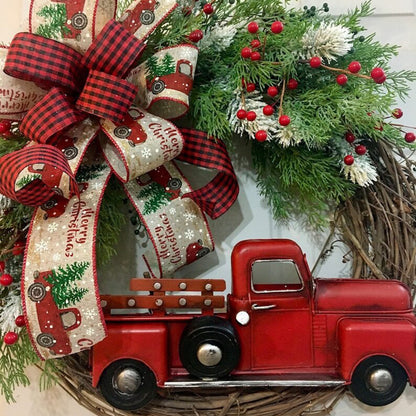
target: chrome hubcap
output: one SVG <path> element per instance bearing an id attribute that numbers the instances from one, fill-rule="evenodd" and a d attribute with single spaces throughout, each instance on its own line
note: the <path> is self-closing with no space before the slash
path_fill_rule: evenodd
<path id="1" fill-rule="evenodd" d="M 372 390 L 378 392 L 383 393 L 388 391 L 392 387 L 393 383 L 393 378 L 391 373 L 387 369 L 383 368 L 379 368 L 369 374 L 368 383 Z"/>
<path id="2" fill-rule="evenodd" d="M 220 362 L 222 358 L 222 354 L 221 350 L 218 346 L 208 343 L 204 343 L 198 348 L 197 355 L 198 360 L 204 365 L 209 367 L 210 366 L 215 366 Z"/>
<path id="3" fill-rule="evenodd" d="M 123 394 L 129 394 L 129 395 L 133 394 L 137 391 L 141 384 L 141 377 L 139 373 L 135 370 L 131 368 L 125 368 L 118 373 L 114 375 L 113 380 L 113 387 L 118 391 Z"/>

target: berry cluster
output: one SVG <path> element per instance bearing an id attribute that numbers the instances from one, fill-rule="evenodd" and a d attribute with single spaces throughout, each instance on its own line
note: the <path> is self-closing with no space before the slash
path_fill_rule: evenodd
<path id="1" fill-rule="evenodd" d="M 10 286 L 13 282 L 13 277 L 9 274 L 5 272 L 6 265 L 4 261 L 0 261 L 0 274 L 1 272 L 0 281 L 0 285 L 4 287 Z M 3 340 L 6 345 L 11 345 L 16 343 L 18 339 L 18 332 L 10 331 L 4 335 Z M 17 327 L 21 327 L 25 326 L 25 321 L 23 315 L 18 315 L 15 320 L 15 324 Z"/>
<path id="2" fill-rule="evenodd" d="M 321 67 L 334 72 L 341 72 L 336 78 L 336 82 L 341 86 L 345 85 L 348 81 L 348 77 L 349 75 L 371 80 L 378 84 L 382 84 L 386 81 L 386 77 L 385 73 L 383 69 L 379 67 L 374 68 L 370 73 L 370 75 L 364 75 L 359 73 L 361 69 L 361 63 L 357 61 L 352 61 L 348 66 L 347 70 L 336 68 L 330 67 L 326 65 L 322 64 L 322 60 L 319 56 L 315 56 L 309 59 L 309 65 L 313 68 L 319 68 Z"/>
<path id="3" fill-rule="evenodd" d="M 360 156 L 364 155 L 367 153 L 367 149 L 364 145 L 360 144 L 355 144 L 356 140 L 356 136 L 350 131 L 345 132 L 345 140 L 353 147 L 356 154 Z M 354 156 L 351 154 L 349 154 L 344 157 L 344 163 L 349 166 L 353 164 L 355 160 Z"/>

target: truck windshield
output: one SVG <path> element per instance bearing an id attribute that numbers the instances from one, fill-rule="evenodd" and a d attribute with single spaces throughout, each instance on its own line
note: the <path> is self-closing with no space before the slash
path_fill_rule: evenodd
<path id="1" fill-rule="evenodd" d="M 292 260 L 278 260 L 260 260 L 253 262 L 251 273 L 251 284 L 253 292 L 257 293 L 291 291 L 299 291 L 303 289 L 303 283 L 296 265 Z"/>

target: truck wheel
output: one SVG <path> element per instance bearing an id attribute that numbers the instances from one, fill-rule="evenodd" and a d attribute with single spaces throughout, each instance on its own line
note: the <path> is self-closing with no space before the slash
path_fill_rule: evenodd
<path id="1" fill-rule="evenodd" d="M 162 80 L 158 80 L 154 82 L 151 88 L 151 92 L 155 95 L 156 95 L 160 93 L 164 90 L 166 86 L 164 82 Z"/>
<path id="2" fill-rule="evenodd" d="M 34 302 L 39 302 L 44 298 L 46 294 L 46 289 L 41 283 L 37 282 L 32 284 L 31 284 L 28 289 L 28 297 Z"/>
<path id="3" fill-rule="evenodd" d="M 188 372 L 192 375 L 201 378 L 219 378 L 227 376 L 238 364 L 240 356 L 240 352 L 239 343 L 234 329 L 230 323 L 224 319 L 214 316 L 205 316 L 193 319 L 185 329 L 181 337 L 180 344 L 180 357 L 183 365 Z"/>
<path id="4" fill-rule="evenodd" d="M 357 399 L 366 404 L 373 406 L 384 406 L 393 402 L 401 395 L 407 384 L 407 375 L 403 367 L 391 358 L 383 356 L 373 356 L 362 361 L 356 368 L 353 374 L 351 382 L 350 389 Z"/>
<path id="5" fill-rule="evenodd" d="M 99 384 L 100 389 L 104 397 L 108 403 L 117 408 L 124 410 L 135 410 L 143 406 L 153 399 L 156 393 L 156 379 L 154 374 L 144 363 L 130 359 L 122 359 L 111 364 L 106 368 L 102 374 Z"/>
<path id="6" fill-rule="evenodd" d="M 56 342 L 54 338 L 51 334 L 46 333 L 42 333 L 37 336 L 36 340 L 39 345 L 45 348 L 49 348 L 53 346 L 55 343 Z"/>
<path id="7" fill-rule="evenodd" d="M 88 19 L 85 13 L 77 13 L 72 16 L 71 21 L 72 26 L 77 30 L 82 30 L 86 27 L 88 23 Z"/>

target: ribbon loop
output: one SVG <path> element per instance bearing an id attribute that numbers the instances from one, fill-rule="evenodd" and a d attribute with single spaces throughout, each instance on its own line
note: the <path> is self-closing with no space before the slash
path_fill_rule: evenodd
<path id="1" fill-rule="evenodd" d="M 79 196 L 78 186 L 74 176 L 62 152 L 58 149 L 49 145 L 34 145 L 6 155 L 0 158 L 0 169 L 3 177 L 0 183 L 0 193 L 25 205 L 32 206 L 40 206 L 50 200 L 54 195 L 58 194 L 68 199 L 75 194 Z"/>
<path id="2" fill-rule="evenodd" d="M 83 90 L 76 103 L 76 107 L 81 111 L 103 118 L 107 118 L 113 121 L 121 121 L 132 103 L 137 93 L 137 88 L 128 82 L 115 76 L 94 70 L 91 70 Z"/>
<path id="3" fill-rule="evenodd" d="M 10 46 L 4 69 L 5 73 L 13 77 L 28 81 L 32 81 L 44 88 L 48 88 L 59 85 L 65 89 L 79 91 L 85 76 L 80 69 L 79 63 L 83 56 L 69 47 L 53 40 L 29 33 L 18 33 L 13 39 Z"/>
<path id="4" fill-rule="evenodd" d="M 106 25 L 87 51 L 83 57 L 81 64 L 91 69 L 108 73 L 121 78 L 125 76 L 137 60 L 145 45 L 131 34 L 119 23 L 111 19 Z"/>
<path id="5" fill-rule="evenodd" d="M 212 181 L 202 188 L 184 195 L 194 200 L 201 208 L 205 212 L 213 219 L 217 218 L 226 212 L 236 200 L 239 192 L 238 182 L 225 146 L 223 142 L 210 137 L 206 133 L 196 130 L 183 128 L 181 131 L 185 139 L 185 146 L 178 159 L 185 162 L 194 164 L 201 167 L 218 170 L 217 174 Z"/>
<path id="6" fill-rule="evenodd" d="M 58 135 L 64 130 L 77 122 L 85 119 L 85 116 L 75 109 L 71 100 L 65 93 L 55 87 L 51 89 L 47 95 L 42 100 L 29 110 L 22 122 L 20 128 L 21 132 L 27 137 L 40 143 L 46 143 Z"/>

